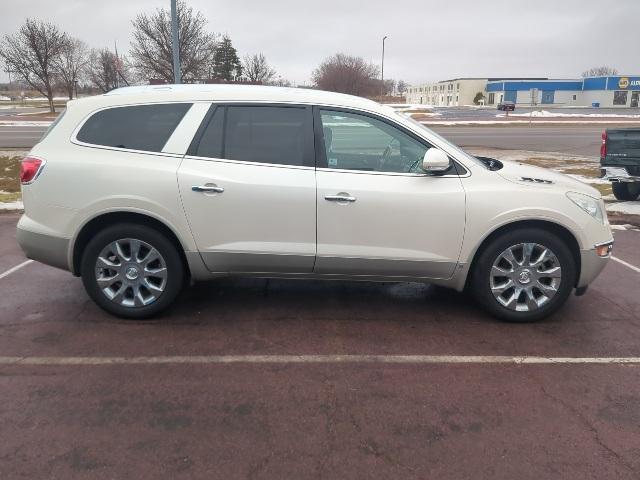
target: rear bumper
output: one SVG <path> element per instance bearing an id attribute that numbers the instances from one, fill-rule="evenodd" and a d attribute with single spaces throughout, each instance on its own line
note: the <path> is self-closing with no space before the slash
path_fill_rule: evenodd
<path id="1" fill-rule="evenodd" d="M 602 179 L 614 182 L 640 182 L 640 176 L 630 175 L 625 167 L 601 166 L 601 177 Z"/>
<path id="2" fill-rule="evenodd" d="M 599 275 L 606 265 L 611 257 L 611 253 L 603 257 L 598 255 L 595 248 L 592 249 L 580 251 L 581 261 L 581 266 L 580 277 L 576 286 L 579 289 L 587 286 Z M 613 240 L 610 241 L 605 244 L 613 244 Z"/>
<path id="3" fill-rule="evenodd" d="M 69 270 L 68 257 L 69 239 L 62 238 L 35 232 L 25 229 L 18 225 L 16 236 L 17 236 L 17 241 L 27 258 L 35 260 L 48 265 L 66 270 Z"/>

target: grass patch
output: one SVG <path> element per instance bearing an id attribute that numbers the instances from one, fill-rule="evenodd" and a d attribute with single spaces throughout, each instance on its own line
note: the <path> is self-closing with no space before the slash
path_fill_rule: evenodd
<path id="1" fill-rule="evenodd" d="M 603 196 L 609 195 L 613 193 L 612 188 L 610 183 L 605 184 L 601 183 L 596 183 L 598 184 L 588 184 L 592 187 L 598 190 L 601 194 Z"/>
<path id="2" fill-rule="evenodd" d="M 0 156 L 0 201 L 13 201 L 20 197 L 20 185 L 19 176 L 21 156 Z M 18 197 L 11 200 L 6 200 L 3 198 L 13 195 L 18 195 Z"/>
<path id="3" fill-rule="evenodd" d="M 599 167 L 593 167 L 582 166 L 578 167 L 572 167 L 562 168 L 562 173 L 567 174 L 579 175 L 584 177 L 599 178 Z"/>
<path id="4" fill-rule="evenodd" d="M 12 193 L 0 193 L 0 203 L 9 203 L 21 200 L 21 193 L 19 192 L 14 192 Z"/>

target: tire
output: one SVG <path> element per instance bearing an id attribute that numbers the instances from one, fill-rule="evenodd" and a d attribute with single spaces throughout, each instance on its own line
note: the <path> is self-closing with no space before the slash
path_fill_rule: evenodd
<path id="1" fill-rule="evenodd" d="M 612 185 L 613 193 L 616 199 L 622 201 L 632 201 L 637 200 L 640 196 L 640 182 L 613 182 Z"/>
<path id="2" fill-rule="evenodd" d="M 166 309 L 175 299 L 180 292 L 185 279 L 185 267 L 177 248 L 163 233 L 143 225 L 123 223 L 107 227 L 92 238 L 84 250 L 81 261 L 81 276 L 85 289 L 90 297 L 103 309 L 109 313 L 119 317 L 131 319 L 142 319 L 154 316 Z"/>
<path id="3" fill-rule="evenodd" d="M 491 241 L 478 255 L 471 273 L 470 284 L 471 293 L 482 307 L 494 316 L 507 322 L 532 322 L 545 318 L 559 309 L 565 302 L 575 286 L 576 280 L 576 267 L 574 258 L 567 244 L 558 236 L 545 230 L 530 228 L 525 228 L 503 233 Z M 530 249 L 529 262 L 525 260 L 526 249 Z M 509 250 L 513 258 L 510 263 L 507 259 Z M 551 253 L 543 257 L 544 250 Z"/>

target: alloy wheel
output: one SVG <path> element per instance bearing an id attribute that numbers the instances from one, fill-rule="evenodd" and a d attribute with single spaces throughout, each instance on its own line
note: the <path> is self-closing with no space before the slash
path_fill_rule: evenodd
<path id="1" fill-rule="evenodd" d="M 113 302 L 126 307 L 139 307 L 149 305 L 156 301 L 165 290 L 167 282 L 167 269 L 165 260 L 158 250 L 148 243 L 141 240 L 129 238 L 124 238 L 112 242 L 102 249 L 95 262 L 95 279 L 99 288 L 106 297 Z"/>
<path id="2" fill-rule="evenodd" d="M 547 304 L 557 294 L 562 278 L 562 271 L 560 263 L 556 255 L 548 247 L 535 243 L 520 243 L 509 247 L 500 254 L 493 263 L 490 273 L 490 286 L 492 294 L 500 304 L 511 310 L 527 312 L 536 310 Z"/>

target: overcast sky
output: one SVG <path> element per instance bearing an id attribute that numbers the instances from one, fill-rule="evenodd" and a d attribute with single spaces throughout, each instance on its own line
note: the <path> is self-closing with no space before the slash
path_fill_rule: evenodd
<path id="1" fill-rule="evenodd" d="M 381 53 L 381 38 L 386 35 L 385 77 L 399 79 L 414 83 L 458 77 L 533 76 L 565 78 L 576 77 L 587 68 L 604 64 L 616 67 L 626 75 L 640 74 L 638 49 L 640 45 L 640 0 L 400 0 L 324 0 L 315 2 L 294 0 L 186 0 L 190 5 L 204 13 L 213 32 L 228 33 L 240 55 L 262 51 L 282 76 L 296 83 L 308 83 L 313 69 L 324 58 L 338 52 L 361 56 L 379 65 Z M 48 20 L 94 47 L 113 47 L 115 40 L 121 53 L 127 51 L 131 36 L 131 20 L 137 13 L 163 7 L 169 8 L 170 0 L 3 0 L 0 9 L 0 34 L 13 33 L 27 16 Z"/>

